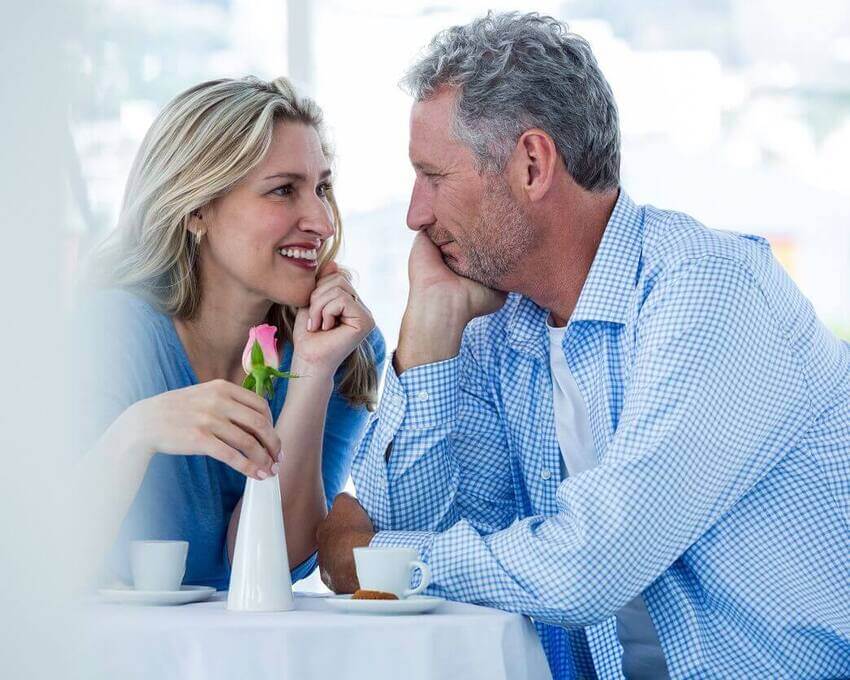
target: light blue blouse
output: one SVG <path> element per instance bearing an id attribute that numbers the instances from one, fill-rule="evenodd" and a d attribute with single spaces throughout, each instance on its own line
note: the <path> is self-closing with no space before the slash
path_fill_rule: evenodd
<path id="1" fill-rule="evenodd" d="M 91 446 L 116 417 L 135 401 L 199 383 L 171 319 L 140 297 L 122 290 L 105 290 L 88 296 L 79 306 L 75 322 L 76 359 L 73 402 L 77 438 L 75 448 L 80 452 Z M 130 583 L 129 541 L 140 539 L 180 539 L 190 541 L 184 584 L 207 585 L 223 590 L 229 587 L 230 567 L 226 552 L 226 534 L 232 511 L 244 492 L 245 476 L 216 460 L 205 455 L 183 456 L 156 454 L 152 459 L 141 486 L 124 521 L 106 566 L 117 576 Z M 352 407 L 335 388 L 329 403 L 323 445 L 322 471 L 328 504 L 343 488 L 349 475 L 353 449 L 362 434 L 368 415 L 365 407 Z M 367 338 L 380 372 L 385 358 L 385 344 L 377 328 Z M 287 380 L 277 380 L 270 411 L 277 420 L 287 392 Z M 292 571 L 293 582 L 310 574 L 317 565 L 315 553 Z M 289 369 L 293 347 L 288 343 L 281 348 L 281 370 Z"/>

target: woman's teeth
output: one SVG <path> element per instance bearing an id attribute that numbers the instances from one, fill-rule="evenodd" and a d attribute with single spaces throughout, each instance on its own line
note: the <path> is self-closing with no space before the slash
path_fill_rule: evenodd
<path id="1" fill-rule="evenodd" d="M 308 250 L 293 248 L 286 249 L 285 247 L 278 250 L 281 255 L 295 259 L 302 259 L 315 261 L 317 258 L 317 249 Z"/>

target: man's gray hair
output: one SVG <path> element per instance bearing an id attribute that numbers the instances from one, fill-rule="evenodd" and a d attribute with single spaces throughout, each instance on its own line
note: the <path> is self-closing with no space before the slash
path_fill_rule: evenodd
<path id="1" fill-rule="evenodd" d="M 470 147 L 477 158 L 479 171 L 501 173 L 522 132 L 537 127 L 550 135 L 570 174 L 577 183 L 589 191 L 600 191 L 617 187 L 619 183 L 620 139 L 617 108 L 609 85 L 600 70 L 588 43 L 554 18 L 534 13 L 490 13 L 465 25 L 452 27 L 440 32 L 431 40 L 423 55 L 407 72 L 402 84 L 417 101 L 427 100 L 443 87 L 457 87 L 458 91 L 453 127 L 455 136 Z"/>

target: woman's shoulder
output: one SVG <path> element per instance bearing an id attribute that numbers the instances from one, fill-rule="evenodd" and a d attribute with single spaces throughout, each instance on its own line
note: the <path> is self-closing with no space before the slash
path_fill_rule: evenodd
<path id="1" fill-rule="evenodd" d="M 79 296 L 76 303 L 76 313 L 81 314 L 87 314 L 107 317 L 116 316 L 123 318 L 152 318 L 160 314 L 152 304 L 142 296 L 127 289 L 115 288 L 101 288 L 103 289 L 85 290 Z"/>
<path id="2" fill-rule="evenodd" d="M 136 355 L 140 352 L 148 353 L 161 344 L 167 334 L 169 317 L 155 308 L 153 304 L 141 296 L 125 289 L 110 288 L 82 292 L 77 300 L 72 313 L 72 324 L 75 338 L 89 346 L 109 346 L 115 353 L 130 352 Z"/>
<path id="3" fill-rule="evenodd" d="M 116 288 L 107 288 L 82 292 L 76 302 L 73 315 L 76 321 L 88 327 L 101 329 L 105 326 L 109 327 L 113 333 L 122 333 L 122 331 L 149 332 L 160 330 L 163 320 L 168 320 L 167 316 L 160 311 L 149 301 L 140 295 L 129 290 Z"/>

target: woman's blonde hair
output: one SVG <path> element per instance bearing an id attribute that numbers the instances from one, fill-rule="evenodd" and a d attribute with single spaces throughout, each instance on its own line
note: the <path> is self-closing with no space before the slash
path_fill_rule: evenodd
<path id="1" fill-rule="evenodd" d="M 130 170 L 117 228 L 93 254 L 86 271 L 86 282 L 95 286 L 125 288 L 146 298 L 165 314 L 189 320 L 197 313 L 202 293 L 197 270 L 197 242 L 188 229 L 192 213 L 227 193 L 263 159 L 271 144 L 275 123 L 280 121 L 301 123 L 315 128 L 327 159 L 333 157 L 323 128 L 322 111 L 310 98 L 300 97 L 286 77 L 267 82 L 251 77 L 207 81 L 182 92 L 164 108 L 148 130 Z M 364 340 L 344 362 L 339 390 L 351 404 L 375 407 L 377 387 L 375 361 L 368 343 Z M 342 227 L 339 210 L 331 190 L 327 193 L 336 234 L 325 242 L 318 256 L 320 265 L 334 259 L 342 243 Z M 291 341 L 296 308 L 274 303 L 266 321 L 279 328 L 282 342 Z"/>

